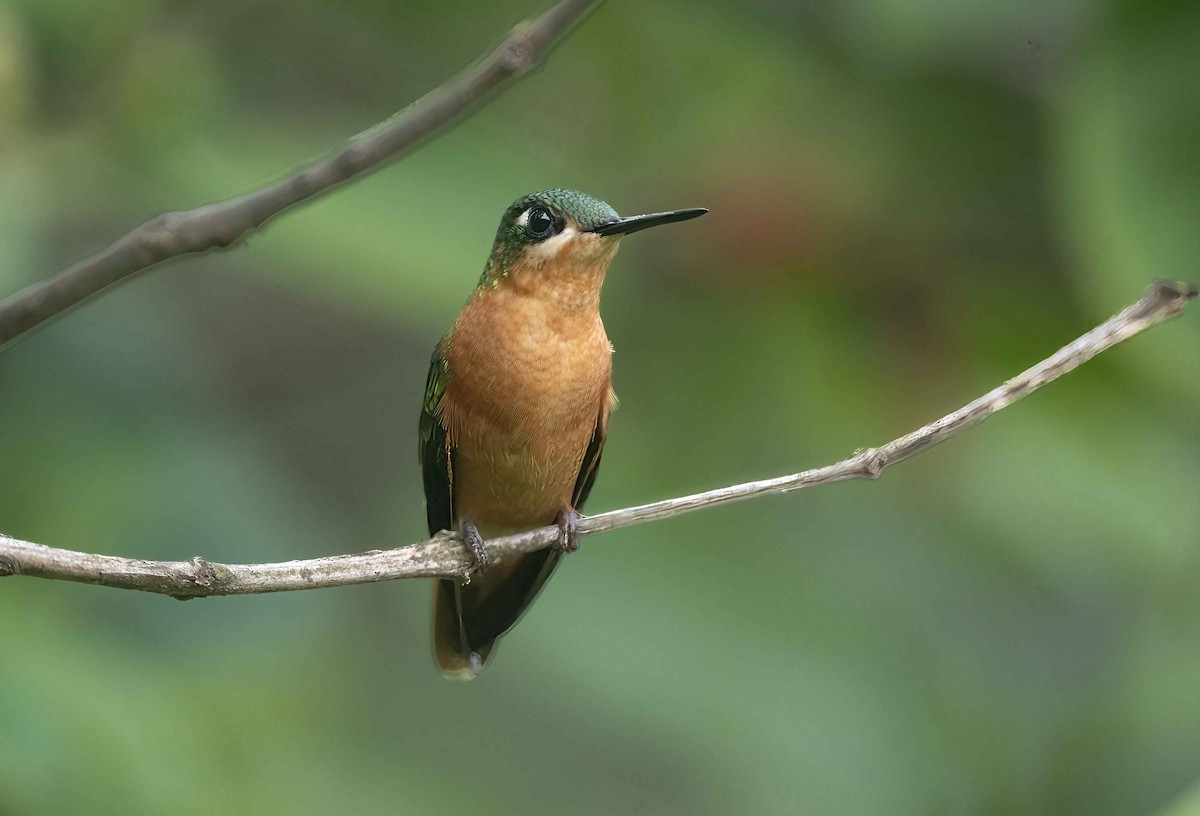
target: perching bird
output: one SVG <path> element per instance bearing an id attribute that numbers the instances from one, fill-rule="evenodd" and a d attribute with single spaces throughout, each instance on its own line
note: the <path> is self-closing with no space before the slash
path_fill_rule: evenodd
<path id="1" fill-rule="evenodd" d="M 451 528 L 460 531 L 476 559 L 479 572 L 466 586 L 444 578 L 436 582 L 432 634 L 435 660 L 446 677 L 469 680 L 480 674 L 495 651 L 497 641 L 515 624 L 553 572 L 561 553 L 578 549 L 578 515 L 593 485 L 603 450 L 609 414 L 616 401 L 611 385 L 611 347 L 599 314 L 600 287 L 623 234 L 704 214 L 701 208 L 621 218 L 608 204 L 573 190 L 551 189 L 521 197 L 504 212 L 483 276 L 450 330 L 434 349 L 421 413 L 419 456 L 423 471 L 429 533 Z M 559 545 L 489 567 L 484 539 L 549 525 L 560 525 Z"/>

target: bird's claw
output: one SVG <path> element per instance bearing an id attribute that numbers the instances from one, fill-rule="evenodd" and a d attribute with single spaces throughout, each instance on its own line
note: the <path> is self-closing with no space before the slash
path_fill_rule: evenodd
<path id="1" fill-rule="evenodd" d="M 560 552 L 571 553 L 579 550 L 579 531 L 578 527 L 581 516 L 574 508 L 563 508 L 556 518 L 556 523 L 559 528 L 559 537 L 555 545 Z"/>
<path id="2" fill-rule="evenodd" d="M 470 574 L 484 572 L 491 564 L 491 558 L 483 538 L 475 524 L 468 522 L 463 525 L 462 538 L 472 557 L 473 562 L 468 572 L 467 580 L 469 584 Z"/>

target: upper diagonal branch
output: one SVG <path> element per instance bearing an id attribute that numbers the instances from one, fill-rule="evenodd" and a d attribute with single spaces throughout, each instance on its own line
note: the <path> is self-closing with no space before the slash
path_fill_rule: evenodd
<path id="1" fill-rule="evenodd" d="M 19 575 L 72 581 L 165 594 L 180 598 L 287 591 L 418 577 L 468 578 L 471 561 L 456 534 L 444 531 L 433 538 L 410 547 L 289 562 L 252 565 L 224 565 L 196 558 L 189 562 L 146 561 L 63 550 L 0 536 L 0 576 Z M 982 420 L 1081 365 L 1108 348 L 1180 313 L 1199 290 L 1194 286 L 1159 280 L 1135 303 L 1034 366 L 958 410 L 911 433 L 879 447 L 866 449 L 834 465 L 775 478 L 751 482 L 592 516 L 580 522 L 580 535 L 591 535 L 724 503 L 858 478 L 875 478 L 888 466 L 920 453 Z M 550 546 L 560 534 L 555 526 L 490 540 L 487 547 L 494 563 Z"/>
<path id="2" fill-rule="evenodd" d="M 521 77 L 543 60 L 557 42 L 600 0 L 562 0 L 536 18 L 516 27 L 497 48 L 435 90 L 381 124 L 347 141 L 327 156 L 281 180 L 241 196 L 181 212 L 164 213 L 139 226 L 102 251 L 49 278 L 32 285 L 0 301 L 0 350 L 39 325 L 136 273 L 177 256 L 225 248 L 286 210 L 373 170 L 411 150 L 430 135 L 478 108 L 491 92 Z"/>

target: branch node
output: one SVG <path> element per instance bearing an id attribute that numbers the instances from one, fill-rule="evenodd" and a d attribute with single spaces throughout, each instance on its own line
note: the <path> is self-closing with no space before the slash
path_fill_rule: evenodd
<path id="1" fill-rule="evenodd" d="M 863 475 L 867 478 L 874 479 L 878 478 L 886 466 L 887 462 L 886 457 L 876 448 L 869 448 L 860 452 L 859 455 L 861 462 Z"/>
<path id="2" fill-rule="evenodd" d="M 134 244 L 139 263 L 144 267 L 153 265 L 171 254 L 169 246 L 174 228 L 178 222 L 180 214 L 175 212 L 161 214 L 153 218 L 136 231 L 133 236 Z"/>
<path id="3" fill-rule="evenodd" d="M 1189 301 L 1200 295 L 1200 287 L 1186 282 L 1161 279 L 1155 279 L 1149 288 L 1147 295 L 1143 300 L 1143 310 L 1149 309 L 1151 314 L 1157 313 L 1157 319 L 1168 319 L 1177 315 L 1184 309 Z"/>
<path id="4" fill-rule="evenodd" d="M 1151 285 L 1152 289 L 1158 297 L 1168 300 L 1179 299 L 1190 300 L 1200 296 L 1200 286 L 1186 282 L 1163 279 L 1155 279 Z"/>
<path id="5" fill-rule="evenodd" d="M 192 582 L 197 585 L 206 589 L 211 589 L 217 580 L 217 575 L 212 565 L 203 558 L 197 556 L 192 559 L 191 564 L 193 569 L 193 573 L 190 577 Z"/>
<path id="6" fill-rule="evenodd" d="M 0 555 L 0 578 L 7 577 L 20 574 L 20 564 L 13 558 L 4 555 Z"/>
<path id="7" fill-rule="evenodd" d="M 514 31 L 502 49 L 501 62 L 501 69 L 510 76 L 518 76 L 528 71 L 538 63 L 536 44 L 523 28 Z"/>

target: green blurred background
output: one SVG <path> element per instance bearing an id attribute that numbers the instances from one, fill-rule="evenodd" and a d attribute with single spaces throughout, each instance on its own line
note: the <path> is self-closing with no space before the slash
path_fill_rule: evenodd
<path id="1" fill-rule="evenodd" d="M 615 417 L 591 512 L 827 463 L 938 417 L 1020 371 L 1137 297 L 1152 277 L 1200 278 L 1200 5 L 1190 3 L 857 0 L 829 3 L 610 0 L 563 43 L 545 68 L 404 161 L 283 218 L 233 252 L 183 260 L 121 287 L 0 355 L 0 531 L 55 546 L 149 558 L 262 562 L 387 547 L 422 539 L 424 518 L 414 438 L 429 351 L 476 281 L 504 206 L 545 185 L 581 188 L 627 212 L 709 206 L 706 220 L 629 238 L 609 277 L 604 305 L 623 405 Z M 427 581 L 181 603 L 162 597 L 17 578 L 0 583 L 0 813 L 1135 814 L 1200 813 L 1200 389 L 1200 319 L 1193 313 L 1109 354 L 975 430 L 868 483 L 852 483 L 715 510 L 591 539 L 564 567 L 479 682 L 447 684 L 429 660 Z M 0 295 L 13 291 L 97 249 L 149 216 L 251 190 L 387 116 L 482 53 L 541 0 L 454 3 L 377 0 L 4 0 L 0 7 Z"/>

